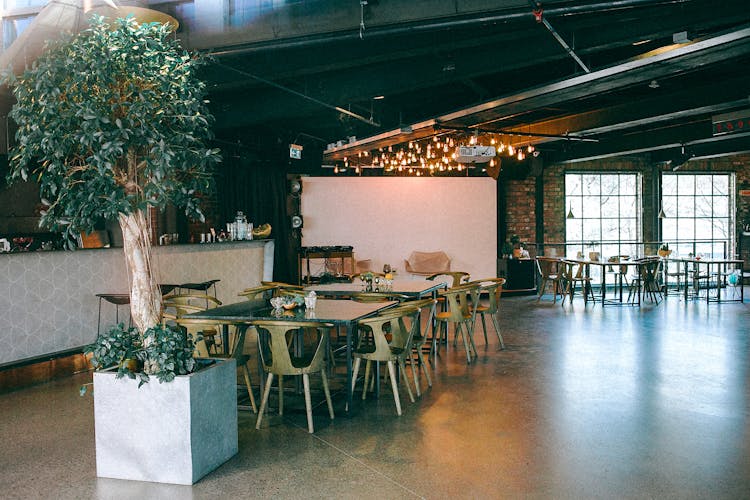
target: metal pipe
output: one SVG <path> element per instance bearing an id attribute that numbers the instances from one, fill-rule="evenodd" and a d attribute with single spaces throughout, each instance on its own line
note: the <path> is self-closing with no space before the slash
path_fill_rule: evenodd
<path id="1" fill-rule="evenodd" d="M 546 27 L 558 42 L 586 73 L 590 73 L 590 70 L 579 57 L 570 46 L 552 26 L 543 14 L 541 3 L 533 0 L 527 0 L 532 9 L 540 8 L 538 12 L 534 12 L 534 16 L 538 16 L 537 20 Z"/>
<path id="2" fill-rule="evenodd" d="M 547 20 L 543 18 L 542 23 L 551 33 L 560 44 L 566 51 L 579 65 L 586 73 L 590 73 L 590 70 L 573 50 L 566 42 L 551 25 Z"/>
<path id="3" fill-rule="evenodd" d="M 239 69 L 225 63 L 218 62 L 217 65 L 225 68 L 262 83 L 292 94 L 299 97 L 310 101 L 326 108 L 331 109 L 354 118 L 375 127 L 381 127 L 379 123 L 341 107 L 330 104 L 272 81 Z"/>
<path id="4" fill-rule="evenodd" d="M 371 38 L 442 29 L 469 26 L 479 24 L 528 18 L 532 13 L 524 10 L 492 15 L 428 23 L 410 26 L 401 26 L 393 28 L 384 28 L 372 27 L 367 29 L 367 37 Z M 222 50 L 213 50 L 209 52 L 212 56 L 219 57 L 231 56 L 249 53 L 313 45 L 317 44 L 359 39 L 359 30 L 350 32 L 340 33 L 332 35 L 317 35 L 300 37 L 291 40 L 262 42 L 251 42 L 250 45 L 229 48 Z M 552 17 L 575 14 L 583 14 L 643 6 L 687 3 L 692 0 L 610 0 L 584 5 L 560 7 L 553 7 L 545 10 L 545 14 Z"/>

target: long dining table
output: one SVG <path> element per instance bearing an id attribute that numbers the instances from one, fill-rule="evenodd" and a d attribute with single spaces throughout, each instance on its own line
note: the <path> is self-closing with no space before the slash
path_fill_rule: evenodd
<path id="1" fill-rule="evenodd" d="M 421 280 L 395 279 L 388 287 L 384 287 L 382 291 L 406 296 L 414 298 L 421 298 L 429 296 L 436 296 L 437 292 L 441 289 L 447 288 L 447 284 L 441 281 Z M 356 293 L 364 291 L 362 283 L 355 282 L 338 282 L 332 283 L 311 285 L 304 288 L 305 292 L 315 291 L 317 295 L 334 297 L 349 296 Z"/>
<path id="2" fill-rule="evenodd" d="M 317 299 L 315 309 L 308 309 L 302 306 L 290 311 L 284 310 L 277 310 L 271 307 L 267 299 L 256 299 L 222 306 L 190 314 L 185 316 L 198 319 L 211 319 L 241 323 L 246 323 L 253 320 L 278 320 L 299 322 L 301 327 L 310 322 L 324 322 L 346 327 L 346 381 L 347 413 L 352 412 L 353 404 L 352 379 L 352 346 L 358 321 L 376 314 L 397 304 L 397 301 L 375 302 L 360 302 L 345 300 Z M 228 345 L 228 328 L 224 328 L 223 337 L 224 346 Z"/>
<path id="3" fill-rule="evenodd" d="M 630 260 L 621 259 L 617 261 L 581 259 L 561 259 L 562 261 L 575 263 L 584 266 L 586 276 L 590 278 L 590 266 L 601 266 L 601 271 L 600 298 L 602 306 L 607 305 L 640 305 L 640 294 L 638 294 L 638 301 L 633 303 L 628 303 L 623 300 L 624 294 L 624 277 L 630 267 L 635 267 L 637 272 L 641 263 L 638 259 Z M 618 271 L 615 275 L 617 280 L 614 284 L 615 298 L 607 298 L 606 267 L 618 267 Z"/>
<path id="4" fill-rule="evenodd" d="M 436 280 L 414 279 L 397 279 L 392 281 L 390 285 L 386 287 L 379 288 L 378 291 L 385 291 L 392 294 L 405 296 L 411 299 L 419 299 L 427 297 L 437 298 L 439 290 L 448 289 L 448 283 Z M 305 292 L 315 291 L 315 293 L 321 296 L 338 298 L 351 296 L 356 293 L 363 292 L 363 283 L 353 282 L 339 282 L 311 285 L 304 288 Z M 435 305 L 433 305 L 431 330 L 432 328 L 433 344 L 437 334 L 437 322 L 435 318 Z"/>
<path id="5" fill-rule="evenodd" d="M 739 288 L 740 294 L 739 299 L 734 298 L 730 299 L 726 298 L 722 299 L 721 291 L 723 287 L 727 287 L 725 279 L 729 274 L 726 270 L 731 266 L 740 271 L 740 277 L 744 264 L 744 260 L 738 259 L 725 259 L 723 258 L 715 259 L 671 257 L 667 261 L 674 262 L 683 263 L 684 283 L 684 298 L 686 301 L 689 297 L 689 290 L 688 283 L 693 282 L 694 296 L 699 298 L 700 279 L 705 279 L 710 282 L 712 276 L 716 277 L 716 295 L 712 297 L 708 290 L 709 286 L 707 282 L 706 296 L 706 303 L 728 301 L 735 301 L 744 302 L 744 288 L 741 284 L 741 279 Z M 707 270 L 703 274 L 699 268 L 704 267 Z M 693 276 L 691 280 L 691 271 Z"/>

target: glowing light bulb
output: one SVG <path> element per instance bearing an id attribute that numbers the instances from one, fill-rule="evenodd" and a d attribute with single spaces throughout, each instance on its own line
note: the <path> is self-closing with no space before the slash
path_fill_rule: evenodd
<path id="1" fill-rule="evenodd" d="M 522 149 L 520 149 L 519 148 L 517 157 L 519 161 L 524 159 L 525 157 L 524 153 Z"/>
<path id="2" fill-rule="evenodd" d="M 515 154 L 515 150 L 513 146 L 512 145 L 508 145 L 507 149 L 509 156 L 513 156 Z"/>
<path id="3" fill-rule="evenodd" d="M 492 138 L 491 139 L 490 144 L 493 145 L 497 144 L 496 143 L 496 141 L 494 137 Z"/>
<path id="4" fill-rule="evenodd" d="M 490 168 L 495 166 L 495 162 L 494 159 L 491 159 L 489 163 Z"/>
<path id="5" fill-rule="evenodd" d="M 527 152 L 530 153 L 534 152 L 535 148 L 533 145 L 529 144 L 527 148 Z"/>
<path id="6" fill-rule="evenodd" d="M 337 174 L 339 173 L 339 169 L 338 166 L 335 166 L 334 169 L 334 173 Z"/>

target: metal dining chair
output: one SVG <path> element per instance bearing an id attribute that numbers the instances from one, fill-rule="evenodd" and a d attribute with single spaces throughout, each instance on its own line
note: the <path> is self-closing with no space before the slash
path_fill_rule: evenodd
<path id="1" fill-rule="evenodd" d="M 544 294 L 547 285 L 550 284 L 553 286 L 553 302 L 556 302 L 558 294 L 564 297 L 562 282 L 562 277 L 559 272 L 559 268 L 561 265 L 561 259 L 550 257 L 538 256 L 535 260 L 541 283 L 539 289 L 537 300 L 538 302 Z"/>
<path id="2" fill-rule="evenodd" d="M 396 410 L 398 415 L 402 414 L 396 371 L 398 366 L 399 374 L 405 385 L 411 401 L 415 401 L 405 370 L 406 357 L 411 355 L 411 342 L 414 331 L 412 327 L 418 320 L 419 308 L 404 305 L 394 312 L 388 311 L 380 315 L 364 319 L 359 321 L 360 333 L 357 345 L 353 352 L 354 361 L 351 391 L 355 390 L 357 377 L 362 360 L 366 361 L 362 398 L 366 399 L 372 373 L 372 362 L 386 362 L 391 383 Z M 408 328 L 404 319 L 409 316 Z"/>
<path id="3" fill-rule="evenodd" d="M 501 334 L 497 316 L 499 309 L 499 304 L 506 278 L 486 278 L 488 279 L 477 280 L 471 283 L 479 284 L 479 288 L 474 292 L 478 295 L 474 301 L 477 305 L 474 308 L 474 312 L 481 316 L 485 345 L 488 344 L 487 331 L 485 316 L 489 314 L 500 344 L 501 349 L 505 348 L 504 340 Z M 479 300 L 482 293 L 487 293 L 488 297 L 487 305 L 482 305 Z"/>
<path id="4" fill-rule="evenodd" d="M 446 300 L 447 310 L 436 313 L 436 318 L 440 324 L 440 339 L 435 339 L 435 352 L 439 353 L 440 344 L 443 339 L 447 341 L 448 335 L 448 324 L 452 323 L 454 327 L 454 347 L 457 343 L 457 338 L 461 337 L 466 351 L 467 363 L 471 363 L 473 357 L 478 356 L 473 337 L 474 324 L 477 296 L 474 292 L 480 287 L 476 284 L 461 285 L 441 292 L 438 295 Z"/>
<path id="5" fill-rule="evenodd" d="M 244 352 L 247 326 L 243 324 L 237 324 L 236 322 L 223 320 L 213 320 L 181 317 L 177 317 L 174 321 L 176 324 L 185 329 L 187 333 L 193 335 L 193 339 L 198 339 L 195 343 L 195 357 L 202 357 L 231 358 L 236 360 L 237 370 L 242 372 L 244 379 L 246 388 L 253 412 L 257 412 L 256 404 L 252 387 L 250 372 L 248 366 L 250 355 Z M 237 330 L 229 354 L 226 355 L 211 353 L 205 341 L 204 335 L 207 330 L 213 332 L 226 326 L 231 326 L 236 324 Z"/>
<path id="6" fill-rule="evenodd" d="M 284 376 L 302 375 L 308 428 L 309 433 L 314 433 L 309 374 L 320 373 L 330 418 L 335 419 L 326 371 L 326 357 L 328 349 L 328 340 L 333 324 L 318 322 L 305 322 L 262 320 L 255 320 L 248 323 L 258 330 L 259 355 L 264 371 L 268 374 L 255 428 L 260 429 L 264 412 L 267 405 L 274 376 L 278 376 L 279 398 L 279 415 L 283 415 L 284 405 Z M 317 344 L 309 355 L 299 348 L 302 342 L 291 342 L 291 338 L 299 335 L 301 329 L 308 333 L 314 331 L 317 335 Z M 290 347 L 293 343 L 295 352 L 290 352 Z"/>

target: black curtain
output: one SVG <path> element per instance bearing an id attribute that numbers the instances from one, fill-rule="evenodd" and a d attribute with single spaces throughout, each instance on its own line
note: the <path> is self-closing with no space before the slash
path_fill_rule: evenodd
<path id="1" fill-rule="evenodd" d="M 292 247 L 291 229 L 287 212 L 287 170 L 288 160 L 282 155 L 287 151 L 275 150 L 266 158 L 260 158 L 256 152 L 240 146 L 235 147 L 222 145 L 223 161 L 218 168 L 217 181 L 217 212 L 223 223 L 234 221 L 237 211 L 242 211 L 255 227 L 268 222 L 272 227 L 271 238 L 275 239 L 274 272 L 274 280 L 292 282 L 296 281 L 296 251 Z"/>

